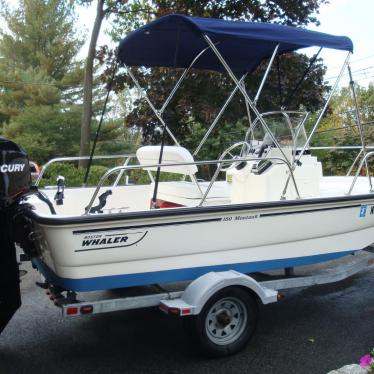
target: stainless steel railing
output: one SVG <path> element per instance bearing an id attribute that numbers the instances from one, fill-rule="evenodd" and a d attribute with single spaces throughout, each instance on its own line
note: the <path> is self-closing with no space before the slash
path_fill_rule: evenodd
<path id="1" fill-rule="evenodd" d="M 356 146 L 312 146 L 308 148 L 311 150 L 359 150 L 359 152 L 354 160 L 347 173 L 346 172 L 346 176 L 350 176 L 354 168 L 354 167 L 362 154 L 362 146 L 358 145 Z M 374 146 L 366 146 L 366 149 L 374 149 Z"/>
<path id="2" fill-rule="evenodd" d="M 347 195 L 351 195 L 353 189 L 355 184 L 364 164 L 366 164 L 368 158 L 374 156 L 374 152 L 367 152 L 361 161 L 355 175 Z M 372 188 L 369 192 L 373 192 Z"/>
<path id="3" fill-rule="evenodd" d="M 300 198 L 299 192 L 296 183 L 292 169 L 291 164 L 286 160 L 280 157 L 263 157 L 259 158 L 255 157 L 244 157 L 240 158 L 236 158 L 229 160 L 225 159 L 206 161 L 201 161 L 178 163 L 164 163 L 158 164 L 136 165 L 119 166 L 109 170 L 103 175 L 98 184 L 85 211 L 84 215 L 88 215 L 95 201 L 101 188 L 108 177 L 122 170 L 129 170 L 144 169 L 153 167 L 158 167 L 165 168 L 174 166 L 191 165 L 195 165 L 199 166 L 206 165 L 212 165 L 216 164 L 220 165 L 224 163 L 234 163 L 248 161 L 275 160 L 279 161 L 285 164 L 289 171 L 295 190 L 297 194 L 298 198 Z M 199 207 L 205 201 L 207 193 L 206 192 L 201 199 L 198 205 Z M 214 182 L 214 179 L 212 184 L 212 181 L 208 188 L 210 189 Z"/>
<path id="4" fill-rule="evenodd" d="M 52 164 L 59 162 L 68 162 L 84 160 L 89 160 L 90 156 L 78 156 L 74 157 L 60 157 L 51 159 L 47 163 L 43 165 L 41 170 L 35 182 L 35 185 L 38 186 L 46 171 Z M 108 155 L 94 156 L 93 158 L 94 160 L 115 159 L 125 159 L 123 166 L 127 166 L 131 159 L 137 158 L 135 154 L 130 154 L 128 155 Z M 114 183 L 113 186 L 116 186 L 123 175 L 124 171 L 119 174 Z"/>
<path id="5" fill-rule="evenodd" d="M 356 164 L 364 152 L 362 146 L 323 146 L 317 147 L 319 146 L 315 146 L 308 149 L 315 150 L 359 150 L 358 153 L 346 174 L 347 177 L 350 176 Z M 371 186 L 370 174 L 370 170 L 369 166 L 367 162 L 367 158 L 371 156 L 374 152 L 370 152 L 364 155 L 363 159 L 361 161 L 357 170 L 353 181 L 347 194 L 350 195 L 353 189 L 355 184 L 364 164 L 367 168 L 366 172 L 368 179 L 369 177 L 370 192 L 373 192 L 373 188 Z M 374 146 L 365 146 L 366 150 L 374 149 Z"/>

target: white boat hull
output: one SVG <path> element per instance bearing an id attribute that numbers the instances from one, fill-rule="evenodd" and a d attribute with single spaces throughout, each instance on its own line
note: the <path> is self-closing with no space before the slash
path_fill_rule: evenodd
<path id="1" fill-rule="evenodd" d="M 214 207 L 165 209 L 134 214 L 104 214 L 70 220 L 63 218 L 42 218 L 31 212 L 31 217 L 34 222 L 34 234 L 40 256 L 33 261 L 50 281 L 67 289 L 78 291 L 87 291 L 192 279 L 209 271 L 232 269 L 244 272 L 250 272 L 305 265 L 328 260 L 362 249 L 374 241 L 374 197 L 366 195 L 361 197 L 310 200 Z"/>

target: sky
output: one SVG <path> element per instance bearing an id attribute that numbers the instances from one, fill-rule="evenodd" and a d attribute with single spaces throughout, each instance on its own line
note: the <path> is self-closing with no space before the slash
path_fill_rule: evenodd
<path id="1" fill-rule="evenodd" d="M 320 22 L 320 26 L 310 25 L 307 28 L 336 35 L 344 35 L 350 37 L 353 42 L 354 48 L 354 53 L 351 57 L 351 67 L 355 81 L 361 85 L 368 85 L 371 81 L 374 82 L 374 0 L 330 0 L 330 3 L 323 5 L 320 9 L 320 14 L 316 16 Z M 325 49 L 321 52 L 320 57 L 324 58 L 327 68 L 326 79 L 332 84 L 335 80 L 334 78 L 338 75 L 345 58 L 346 52 L 333 51 Z M 89 34 L 95 15 L 95 7 L 80 11 L 80 23 L 84 24 Z M 110 42 L 108 37 L 105 34 L 105 28 L 111 27 L 109 24 L 105 24 L 99 40 L 99 44 L 104 44 Z M 348 81 L 348 76 L 346 72 L 342 78 L 340 86 L 347 85 Z M 304 51 L 311 56 L 315 53 L 317 49 Z M 81 50 L 81 56 L 85 55 L 87 49 L 87 45 Z"/>
<path id="2" fill-rule="evenodd" d="M 344 35 L 351 38 L 354 46 L 354 53 L 351 59 L 351 66 L 355 81 L 362 85 L 368 85 L 370 81 L 374 82 L 374 0 L 330 0 L 330 3 L 323 5 L 320 9 L 320 14 L 317 16 L 320 22 L 320 26 L 309 25 L 308 28 L 318 31 L 338 35 Z M 338 74 L 345 58 L 345 52 L 340 52 L 324 49 L 319 57 L 323 57 L 328 68 L 326 79 L 331 83 Z M 79 8 L 79 26 L 85 28 L 87 33 L 87 42 L 80 52 L 80 57 L 84 58 L 86 54 L 88 46 L 90 33 L 95 15 L 96 0 L 90 8 Z M 105 33 L 105 29 L 110 28 L 110 23 L 104 23 L 102 31 L 99 39 L 99 45 L 111 43 L 109 38 Z M 348 77 L 346 73 L 341 81 L 341 85 L 346 85 L 348 81 Z M 17 5 L 17 0 L 7 0 L 7 2 L 13 5 Z M 308 54 L 312 55 L 314 53 L 310 52 Z"/>
<path id="3" fill-rule="evenodd" d="M 322 5 L 318 18 L 320 22 L 320 26 L 309 26 L 308 28 L 332 34 L 348 36 L 353 42 L 354 48 L 354 52 L 351 58 L 351 67 L 355 81 L 362 85 L 367 85 L 370 81 L 374 82 L 374 0 L 330 0 L 330 4 Z M 345 52 L 339 52 L 324 50 L 321 55 L 325 60 L 328 69 L 326 77 L 331 82 L 331 78 L 335 77 L 338 75 L 345 56 Z M 342 83 L 347 84 L 348 80 L 347 73 L 342 78 Z"/>

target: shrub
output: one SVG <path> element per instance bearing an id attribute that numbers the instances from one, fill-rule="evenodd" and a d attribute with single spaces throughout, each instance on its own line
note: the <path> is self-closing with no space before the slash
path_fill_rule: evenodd
<path id="1" fill-rule="evenodd" d="M 51 186 L 55 186 L 57 177 L 60 175 L 65 178 L 65 186 L 70 187 L 77 187 L 82 186 L 86 170 L 85 168 L 80 168 L 70 163 L 56 163 L 48 167 L 39 185 L 40 187 Z M 103 166 L 93 165 L 91 167 L 87 185 L 92 186 L 97 185 L 101 178 L 110 168 Z M 116 176 L 114 175 L 110 177 L 105 185 L 108 185 L 114 182 Z"/>

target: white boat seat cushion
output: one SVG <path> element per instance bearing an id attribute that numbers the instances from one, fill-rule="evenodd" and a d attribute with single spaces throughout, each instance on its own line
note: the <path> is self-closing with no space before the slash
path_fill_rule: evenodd
<path id="1" fill-rule="evenodd" d="M 164 146 L 162 164 L 173 163 L 190 163 L 195 162 L 190 152 L 186 149 L 182 147 L 178 146 Z M 160 150 L 161 146 L 145 146 L 137 149 L 136 155 L 139 161 L 140 165 L 158 164 L 159 160 Z M 198 170 L 196 165 L 175 165 L 177 166 L 162 167 L 160 171 L 164 172 L 174 173 L 193 176 Z M 145 170 L 156 171 L 158 167 L 148 167 L 150 168 L 145 168 Z"/>

